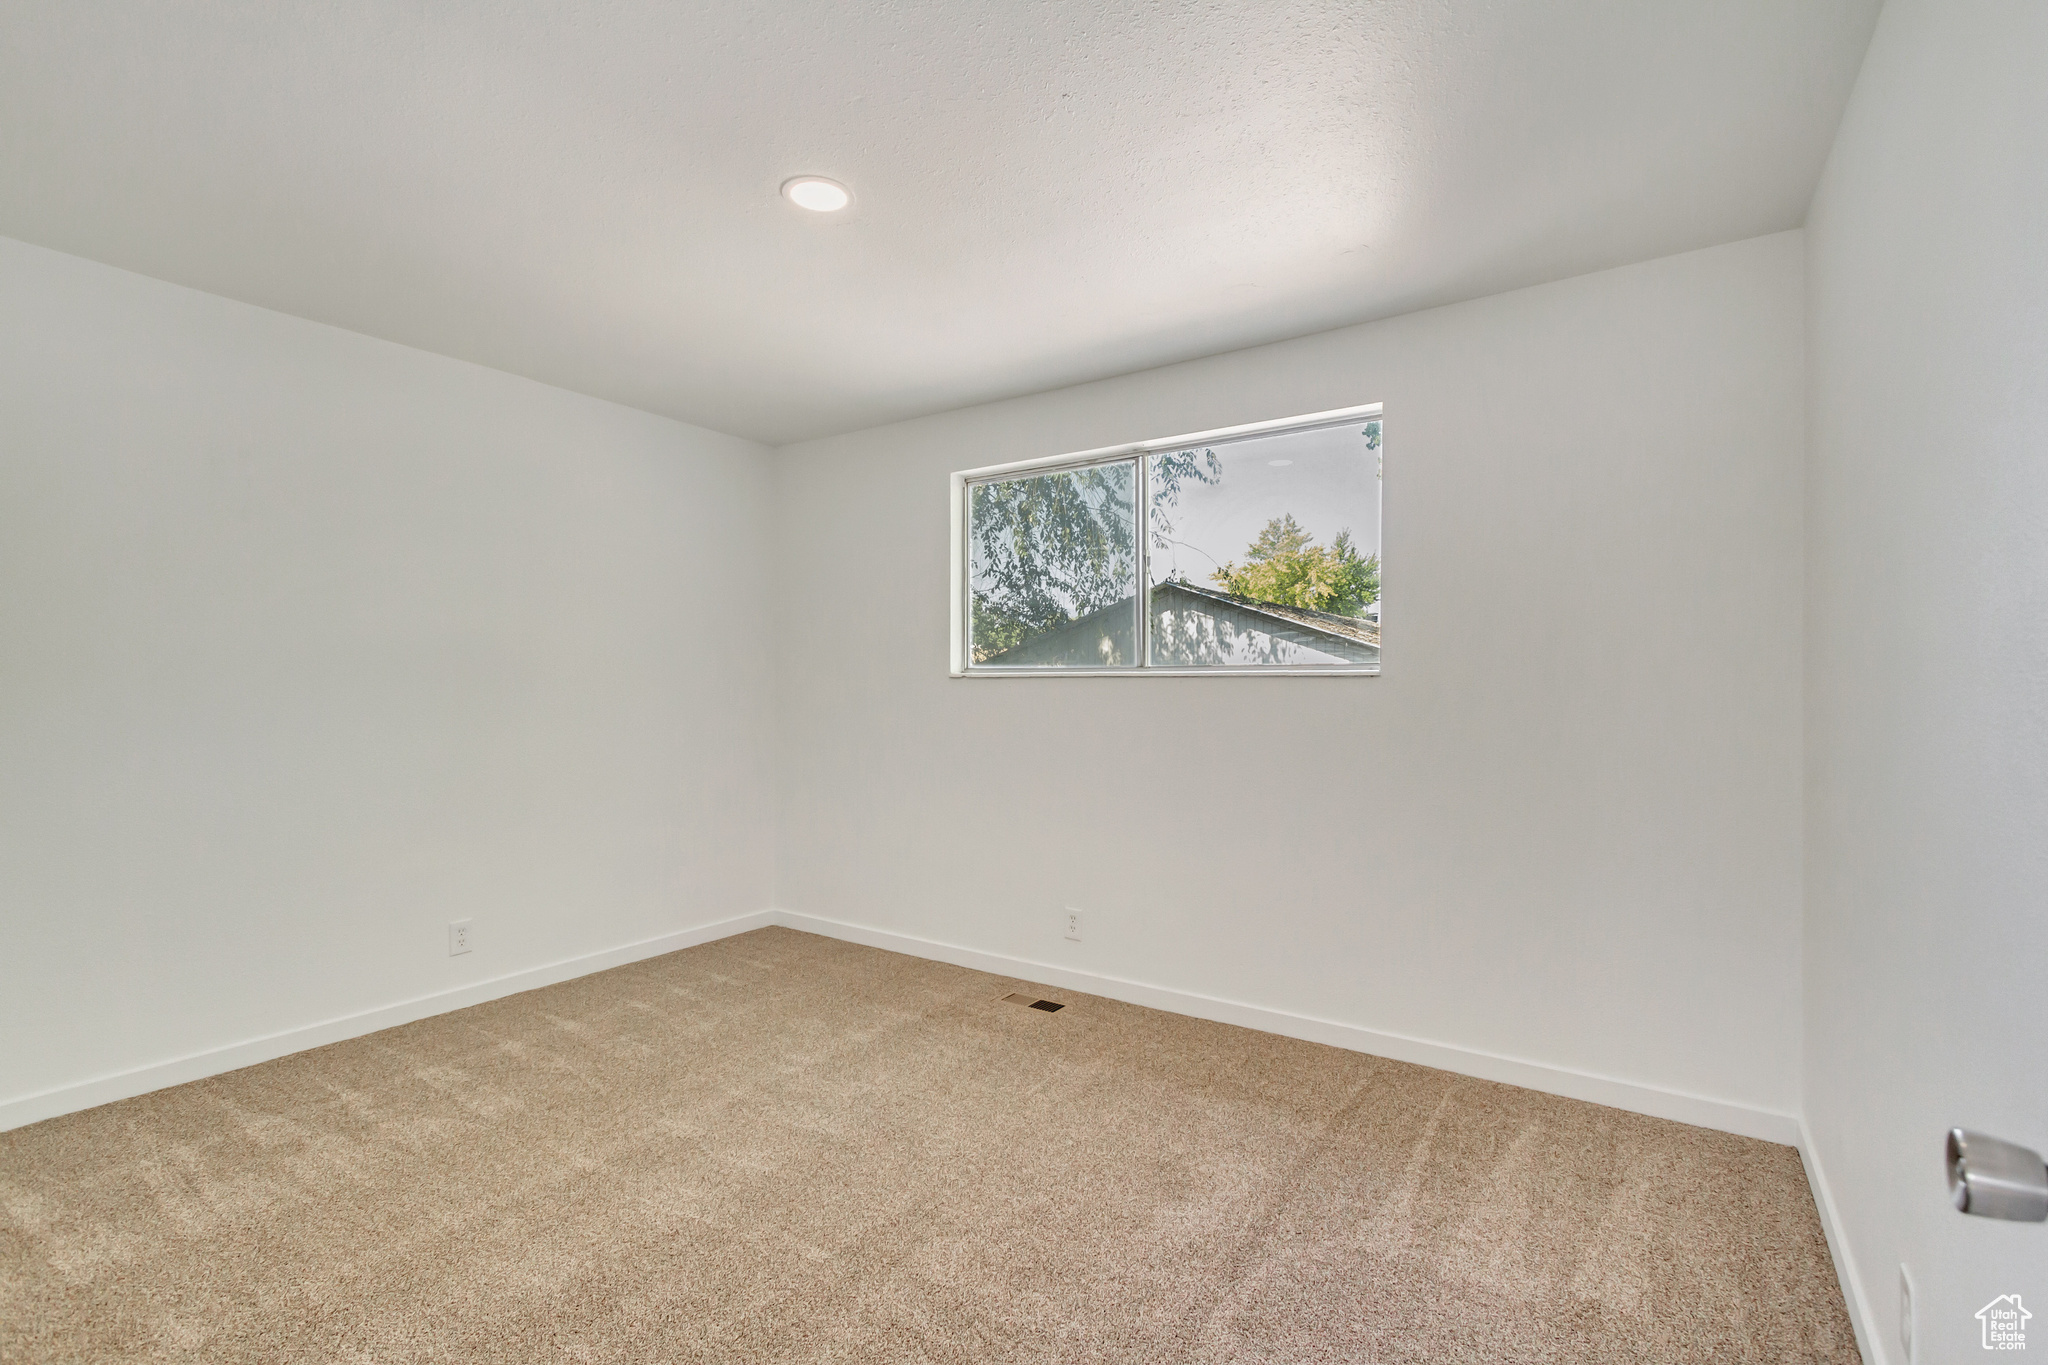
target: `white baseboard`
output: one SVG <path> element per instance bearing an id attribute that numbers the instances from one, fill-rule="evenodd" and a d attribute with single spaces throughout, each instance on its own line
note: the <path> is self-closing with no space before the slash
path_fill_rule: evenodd
<path id="1" fill-rule="evenodd" d="M 1841 1224 L 1826 1174 L 1803 1116 L 1799 1121 L 1797 1144 L 1848 1310 L 1864 1365 L 1885 1365 L 1891 1354 L 1864 1294 L 1851 1245 Z"/>
<path id="2" fill-rule="evenodd" d="M 1790 1115 L 1521 1059 L 963 947 L 790 911 L 771 909 L 260 1037 L 0 1102 L 0 1131 L 246 1066 L 774 924 L 900 953 L 1431 1067 L 1788 1145 L 1801 1145 L 1800 1123 Z"/>
<path id="3" fill-rule="evenodd" d="M 505 975 L 476 983 L 4 1101 L 0 1101 L 0 1131 L 238 1069 L 300 1051 L 340 1041 L 777 923 L 772 913 L 763 911 Z"/>
<path id="4" fill-rule="evenodd" d="M 1536 1062 L 1053 965 L 1005 956 L 785 910 L 771 912 L 773 921 L 791 928 L 995 974 L 1069 989 L 1172 1012 L 1297 1038 L 1787 1145 L 1799 1143 L 1799 1121 L 1791 1115 Z"/>

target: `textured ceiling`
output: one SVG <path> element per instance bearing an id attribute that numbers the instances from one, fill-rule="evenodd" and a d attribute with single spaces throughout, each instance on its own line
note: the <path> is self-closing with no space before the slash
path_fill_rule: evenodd
<path id="1" fill-rule="evenodd" d="M 1876 15 L 1877 0 L 1260 0 L 1241 4 L 799 0 L 743 6 L 652 0 L 334 0 L 273 3 L 0 0 L 0 234 L 760 439 L 781 442 L 1113 374 L 1799 225 Z M 827 220 L 785 205 L 776 187 L 798 171 L 831 175 L 854 188 L 855 207 Z"/>

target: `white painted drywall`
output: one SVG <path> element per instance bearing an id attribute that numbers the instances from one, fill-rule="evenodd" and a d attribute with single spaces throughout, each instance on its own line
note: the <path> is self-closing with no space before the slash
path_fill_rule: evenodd
<path id="1" fill-rule="evenodd" d="M 1890 0 L 1851 103 L 1809 223 L 1811 387 L 1808 504 L 1808 827 L 1805 1118 L 1888 1361 L 1903 1361 L 1896 1337 L 1900 1261 L 1915 1275 L 1922 1363 L 1982 1355 L 1975 1313 L 1996 1295 L 2019 1292 L 2035 1315 L 2035 1349 L 2048 1342 L 2048 1229 L 1959 1217 L 1943 1203 L 1942 1133 L 1961 1124 L 2048 1149 L 2048 506 L 2048 9 L 2030 0 Z"/>
<path id="2" fill-rule="evenodd" d="M 761 447 L 534 383 L 0 239 L 0 1039 L 0 1102 L 762 909 L 768 903 L 771 854 L 763 550 L 770 479 Z M 445 926 L 473 917 L 475 951 L 450 958 Z"/>
<path id="3" fill-rule="evenodd" d="M 1795 231 L 1365 326 L 785 449 L 777 454 L 779 905 L 786 910 L 1788 1113 L 1798 1097 L 1804 248 Z M 954 470 L 1374 401 L 1385 402 L 1386 671 L 1379 678 L 948 678 L 948 473 Z M 1062 906 L 1086 910 L 1084 942 L 1062 939 Z"/>

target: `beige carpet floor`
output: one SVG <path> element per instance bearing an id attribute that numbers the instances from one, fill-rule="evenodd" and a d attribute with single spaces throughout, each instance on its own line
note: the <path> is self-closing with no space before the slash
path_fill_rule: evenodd
<path id="1" fill-rule="evenodd" d="M 1050 1014 L 1003 1001 L 1023 983 L 779 929 L 764 930 L 0 1135 L 0 1358 L 8 1362 L 1208 1362 L 1212 1363 L 1854 1361 L 1854 1342 L 1797 1156 L 1792 1149 L 1097 998 L 1037 990 L 1069 1007 Z"/>

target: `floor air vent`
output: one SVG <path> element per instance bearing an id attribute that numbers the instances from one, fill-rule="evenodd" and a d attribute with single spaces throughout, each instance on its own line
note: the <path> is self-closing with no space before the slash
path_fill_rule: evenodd
<path id="1" fill-rule="evenodd" d="M 1033 997 L 1018 993 L 1011 993 L 1002 998 L 1007 1002 L 1046 1012 L 1056 1012 L 1066 1007 L 1062 1003 Z"/>

